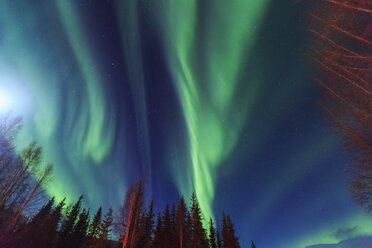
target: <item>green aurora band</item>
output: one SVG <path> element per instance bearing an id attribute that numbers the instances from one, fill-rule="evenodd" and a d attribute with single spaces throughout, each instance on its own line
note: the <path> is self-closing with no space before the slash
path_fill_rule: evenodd
<path id="1" fill-rule="evenodd" d="M 352 234 L 355 237 L 366 236 L 371 235 L 372 224 L 372 220 L 364 214 L 358 213 L 356 214 L 350 215 L 350 217 L 338 222 L 330 224 L 320 230 L 314 230 L 313 233 L 307 234 L 302 237 L 296 238 L 298 239 L 294 241 L 292 240 L 286 244 L 281 247 L 286 248 L 302 248 L 306 247 L 310 245 L 319 244 L 336 244 L 344 240 L 344 238 L 337 237 L 335 234 L 335 230 L 337 230 L 341 227 L 352 227 L 356 229 L 356 232 Z"/>
<path id="2" fill-rule="evenodd" d="M 31 3 L 11 1 L 0 1 L 0 31 L 2 35 L 0 41 L 0 90 L 8 87 L 18 92 L 17 110 L 24 116 L 25 124 L 16 146 L 21 149 L 34 139 L 43 147 L 45 161 L 55 163 L 54 172 L 56 176 L 47 191 L 59 200 L 67 195 L 70 201 L 75 200 L 81 192 L 85 193 L 87 203 L 91 208 L 105 201 L 110 202 L 105 196 L 110 190 L 112 202 L 121 202 L 125 194 L 128 176 L 122 167 L 133 166 L 129 152 L 121 146 L 117 149 L 114 135 L 118 130 L 115 120 L 113 102 L 110 98 L 110 89 L 105 87 L 101 59 L 83 16 L 74 1 L 48 1 L 36 6 Z M 215 185 L 221 175 L 219 169 L 237 147 L 242 130 L 249 120 L 255 118 L 252 114 L 258 99 L 263 95 L 261 75 L 268 70 L 260 60 L 254 74 L 247 75 L 247 66 L 262 23 L 269 0 L 239 0 L 233 1 L 213 0 L 162 0 L 156 5 L 152 5 L 160 35 L 163 40 L 168 65 L 183 112 L 187 135 L 187 158 L 174 156 L 169 158 L 175 181 L 181 194 L 188 196 L 194 187 L 205 218 L 213 215 L 212 207 L 215 195 Z M 262 188 L 254 211 L 248 211 L 242 222 L 255 228 L 280 202 L 295 185 L 316 169 L 336 145 L 324 135 L 309 133 L 298 146 L 299 153 L 293 158 L 290 153 L 280 173 L 267 176 L 268 185 Z M 140 142 L 144 148 L 145 171 L 151 179 L 151 155 L 147 116 L 143 60 L 141 48 L 139 1 L 127 0 L 125 4 L 118 0 L 116 15 L 121 34 L 122 50 L 129 76 L 137 129 L 142 135 Z M 332 223 L 326 223 L 323 227 L 308 231 L 295 238 L 289 237 L 287 244 L 280 247 L 298 248 L 317 243 L 332 243 L 340 241 L 332 234 L 339 228 L 359 226 L 356 235 L 370 234 L 372 222 L 359 211 Z M 294 95 L 306 96 L 308 92 L 292 92 L 290 88 L 279 88 L 270 99 L 270 103 L 279 104 L 285 109 Z M 265 147 L 259 132 L 248 135 L 251 142 L 244 148 L 250 155 Z M 332 183 L 314 204 L 315 208 L 324 206 L 337 185 Z M 282 124 L 284 116 L 274 117 L 270 126 Z M 184 144 L 172 136 L 166 138 L 175 142 Z M 243 230 L 248 235 L 251 230 Z M 120 155 L 114 155 L 116 149 Z"/>
<path id="3" fill-rule="evenodd" d="M 85 100 L 82 104 L 83 111 L 79 114 L 77 122 L 75 121 L 77 116 L 75 105 L 69 107 L 70 111 L 66 111 L 71 115 L 67 119 L 72 120 L 76 123 L 71 123 L 68 127 L 72 130 L 69 132 L 74 139 L 71 140 L 71 145 L 78 149 L 82 148 L 82 156 L 91 158 L 95 164 L 99 164 L 105 157 L 111 149 L 113 141 L 113 127 L 111 121 L 107 127 L 106 120 L 111 118 L 106 113 L 111 113 L 106 106 L 106 102 L 104 94 L 103 85 L 100 78 L 98 66 L 94 64 L 95 59 L 91 49 L 89 49 L 89 43 L 86 39 L 87 35 L 84 33 L 84 29 L 81 24 L 73 4 L 66 1 L 57 1 L 58 8 L 63 26 L 65 30 L 70 44 L 78 62 L 86 92 Z M 74 101 L 67 101 L 70 103 L 74 103 Z M 109 130 L 106 134 L 104 130 Z"/>
<path id="4" fill-rule="evenodd" d="M 143 147 L 144 153 L 142 157 L 144 164 L 142 174 L 146 183 L 146 190 L 151 191 L 152 182 L 151 177 L 152 173 L 151 160 L 150 137 L 148 127 L 146 100 L 144 71 L 142 57 L 140 27 L 138 12 L 139 14 L 139 1 L 135 0 L 129 0 L 125 1 L 117 0 L 115 3 L 117 20 L 119 25 L 122 45 L 123 55 L 125 59 L 125 65 L 129 74 L 129 80 L 131 92 L 134 102 L 135 111 L 136 115 L 137 135 L 138 142 L 141 147 Z M 129 13 L 124 15 L 123 13 Z"/>
<path id="5" fill-rule="evenodd" d="M 164 33 L 166 49 L 168 53 L 169 67 L 172 73 L 174 82 L 178 91 L 187 127 L 189 139 L 189 148 L 192 166 L 190 172 L 195 191 L 203 213 L 206 217 L 213 216 L 212 207 L 217 168 L 230 154 L 237 142 L 240 132 L 252 109 L 261 83 L 258 78 L 245 81 L 244 69 L 245 61 L 248 57 L 252 46 L 256 40 L 256 36 L 263 18 L 268 0 L 259 1 L 253 0 L 229 1 L 218 0 L 208 1 L 182 1 L 164 0 L 162 4 L 159 16 L 161 29 Z M 177 183 L 182 193 L 186 195 L 190 192 L 188 181 L 180 180 L 181 176 L 176 174 Z M 208 10 L 204 12 L 200 10 L 207 6 Z"/>
<path id="6" fill-rule="evenodd" d="M 94 206 L 100 195 L 89 189 L 95 188 L 93 183 L 96 179 L 91 166 L 101 164 L 112 149 L 115 125 L 112 116 L 112 112 L 107 104 L 105 93 L 99 74 L 99 67 L 94 63 L 95 59 L 83 27 L 72 2 L 64 1 L 55 1 L 57 12 L 48 11 L 49 5 L 19 4 L 15 2 L 2 1 L 0 5 L 0 27 L 6 34 L 1 42 L 0 65 L 3 70 L 1 75 L 10 75 L 13 81 L 1 80 L 1 86 L 8 84 L 18 85 L 27 92 L 30 97 L 29 103 L 37 112 L 31 113 L 19 111 L 24 117 L 25 124 L 16 146 L 21 149 L 34 139 L 44 148 L 44 161 L 53 161 L 55 177 L 51 186 L 46 188 L 49 194 L 55 196 L 57 201 L 63 199 L 68 191 L 68 201 L 72 201 L 78 197 L 75 187 L 76 176 L 84 174 L 84 176 L 79 178 L 80 186 L 84 188 L 86 200 Z M 42 25 L 47 31 L 42 42 L 38 40 L 38 32 L 43 32 L 40 22 L 43 18 L 55 20 L 56 14 L 61 21 L 62 27 L 54 23 Z M 54 39 L 60 34 L 61 29 L 65 31 L 67 41 Z M 74 53 L 75 61 L 63 61 L 68 53 Z M 74 173 L 75 177 L 71 177 L 72 173 L 67 172 L 68 165 Z M 42 18 L 33 13 L 42 13 Z M 23 105 L 21 98 L 18 105 Z M 22 15 L 18 14 L 22 8 Z M 18 93 L 14 92 L 16 97 Z"/>

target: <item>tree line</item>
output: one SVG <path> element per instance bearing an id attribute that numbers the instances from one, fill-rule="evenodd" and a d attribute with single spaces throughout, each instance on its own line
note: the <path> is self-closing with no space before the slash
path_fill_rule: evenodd
<path id="1" fill-rule="evenodd" d="M 0 247 L 7 248 L 37 248 L 67 248 L 106 248 L 110 247 L 137 248 L 240 248 L 239 238 L 235 235 L 235 228 L 229 215 L 223 213 L 221 226 L 217 227 L 212 218 L 209 219 L 208 228 L 203 227 L 204 220 L 195 193 L 190 197 L 189 208 L 183 196 L 176 205 L 166 205 L 165 209 L 156 215 L 153 201 L 146 205 L 143 182 L 139 182 L 131 185 L 127 193 L 123 204 L 115 213 L 111 207 L 104 213 L 101 207 L 91 216 L 90 210 L 83 207 L 83 196 L 70 205 L 66 204 L 66 199 L 56 202 L 54 197 L 49 200 L 43 190 L 51 180 L 53 166 L 49 164 L 44 165 L 42 159 L 42 148 L 35 143 L 31 144 L 19 154 L 15 150 L 14 140 L 23 125 L 20 117 L 14 118 L 7 116 L 0 118 Z M 251 247 L 256 247 L 252 241 Z"/>
<path id="2" fill-rule="evenodd" d="M 171 206 L 167 204 L 164 210 L 156 216 L 153 203 L 152 201 L 146 209 L 144 202 L 144 187 L 142 182 L 131 185 L 127 194 L 125 202 L 121 209 L 117 213 L 117 218 L 120 222 L 115 223 L 116 232 L 120 234 L 120 242 L 123 248 L 192 248 L 240 248 L 239 238 L 235 235 L 235 228 L 229 215 L 223 213 L 221 227 L 217 228 L 212 218 L 209 219 L 208 228 L 204 229 L 203 218 L 195 193 L 192 194 L 190 201 L 190 207 L 188 207 L 185 200 L 182 196 L 178 203 Z M 251 247 L 255 248 L 253 241 Z"/>

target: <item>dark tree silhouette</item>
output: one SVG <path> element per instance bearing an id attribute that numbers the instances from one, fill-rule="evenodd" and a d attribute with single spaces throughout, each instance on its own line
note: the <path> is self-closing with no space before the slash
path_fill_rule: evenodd
<path id="1" fill-rule="evenodd" d="M 46 239 L 46 232 L 48 232 L 50 227 L 50 221 L 52 213 L 54 201 L 54 197 L 49 200 L 47 204 L 42 207 L 39 211 L 26 226 L 21 236 L 25 243 L 28 242 L 26 246 L 33 247 L 47 247 L 48 243 L 49 243 Z"/>
<path id="2" fill-rule="evenodd" d="M 191 199 L 191 208 L 192 228 L 192 247 L 199 248 L 209 247 L 208 246 L 208 242 L 206 236 L 206 232 L 204 228 L 203 227 L 202 221 L 201 210 L 197 201 L 195 193 L 193 193 Z"/>
<path id="3" fill-rule="evenodd" d="M 44 204 L 35 215 L 28 219 L 24 214 L 23 208 L 28 201 L 30 195 L 37 185 L 30 183 L 24 185 L 28 190 L 24 198 L 12 195 L 17 194 L 17 190 L 13 190 L 8 199 L 18 198 L 20 204 L 9 205 L 3 204 L 2 213 L 8 213 L 8 221 L 4 227 L 8 227 L 12 220 L 19 219 L 11 230 L 4 229 L 0 230 L 0 247 L 13 248 L 62 248 L 66 247 L 73 248 L 113 248 L 117 244 L 122 247 L 139 248 L 205 248 L 212 248 L 221 247 L 220 243 L 219 234 L 215 229 L 211 218 L 210 223 L 209 241 L 203 227 L 201 211 L 195 195 L 191 196 L 191 207 L 189 211 L 182 196 L 177 207 L 173 204 L 171 210 L 168 203 L 163 215 L 159 214 L 155 231 L 154 230 L 154 220 L 155 214 L 153 201 L 146 210 L 144 206 L 144 190 L 141 182 L 131 186 L 127 194 L 125 202 L 119 215 L 121 222 L 115 221 L 123 224 L 122 240 L 119 242 L 111 241 L 111 227 L 113 223 L 113 212 L 111 207 L 102 219 L 102 208 L 98 209 L 91 223 L 89 210 L 82 208 L 83 195 L 71 206 L 64 210 L 65 201 L 64 199 L 54 208 L 54 197 Z M 224 247 L 234 248 L 240 247 L 234 233 L 234 227 L 229 217 L 224 215 L 223 228 Z M 33 144 L 22 155 L 21 163 L 31 169 L 33 164 L 39 164 L 41 159 L 41 148 Z M 0 147 L 0 161 L 8 156 L 1 151 L 11 152 L 14 156 L 14 150 Z M 9 190 L 9 185 L 6 181 L 4 192 Z M 26 173 L 23 169 L 17 172 Z M 0 226 L 4 226 L 3 221 Z M 19 178 L 15 175 L 14 179 Z"/>
<path id="4" fill-rule="evenodd" d="M 113 223 L 113 212 L 112 208 L 110 208 L 105 215 L 101 224 L 99 225 L 98 230 L 98 238 L 95 243 L 93 247 L 96 248 L 106 248 L 108 245 L 108 240 L 111 239 L 110 233 L 111 231 L 111 227 Z"/>
<path id="5" fill-rule="evenodd" d="M 52 165 L 45 166 L 41 163 L 42 153 L 42 149 L 34 143 L 31 143 L 21 154 L 17 154 L 14 148 L 14 140 L 21 127 L 21 117 L 13 118 L 9 116 L 0 116 L 0 246 L 4 246 L 4 244 L 9 242 L 14 239 L 14 243 L 23 236 L 27 236 L 26 225 L 27 227 L 27 217 L 31 217 L 31 211 L 35 206 L 39 206 L 40 201 L 43 200 L 44 192 L 43 188 L 51 177 Z"/>
<path id="6" fill-rule="evenodd" d="M 218 248 L 222 248 L 221 237 L 220 238 L 220 233 L 217 229 L 217 246 Z"/>
<path id="7" fill-rule="evenodd" d="M 84 209 L 80 212 L 79 217 L 77 222 L 74 226 L 74 228 L 71 237 L 71 247 L 74 248 L 79 248 L 85 241 L 86 235 L 87 237 L 87 229 L 89 225 L 89 210 L 87 211 Z"/>
<path id="8" fill-rule="evenodd" d="M 51 247 L 55 247 L 55 245 L 57 240 L 56 236 L 58 228 L 59 223 L 62 217 L 62 212 L 63 208 L 65 205 L 65 199 L 63 199 L 52 212 L 49 219 L 48 220 L 46 225 L 46 229 L 44 233 L 44 239 L 45 245 L 40 247 L 48 248 Z"/>
<path id="9" fill-rule="evenodd" d="M 187 246 L 188 236 L 189 238 L 191 234 L 191 230 L 187 227 L 187 217 L 188 211 L 183 196 L 182 196 L 177 208 L 176 215 L 175 227 L 175 231 L 176 235 L 175 236 L 178 247 L 183 248 Z"/>
<path id="10" fill-rule="evenodd" d="M 209 227 L 209 247 L 212 248 L 217 248 L 216 237 L 216 232 L 215 225 L 212 219 L 213 218 L 210 218 Z"/>
<path id="11" fill-rule="evenodd" d="M 160 248 L 162 247 L 163 233 L 163 226 L 162 219 L 160 213 L 158 215 L 156 228 L 155 231 L 155 235 L 154 240 L 152 246 L 154 248 Z"/>
<path id="12" fill-rule="evenodd" d="M 84 196 L 80 196 L 78 200 L 73 206 L 71 210 L 66 214 L 66 218 L 64 218 L 60 231 L 59 239 L 58 242 L 57 246 L 58 248 L 71 247 L 71 236 L 74 230 L 75 222 L 76 224 L 81 209 L 81 205 L 83 197 Z"/>
<path id="13" fill-rule="evenodd" d="M 193 243 L 193 239 L 192 235 L 193 231 L 192 232 L 193 224 L 192 217 L 190 211 L 187 211 L 187 214 L 185 228 L 185 234 L 182 236 L 187 237 L 185 243 L 185 247 L 190 248 L 192 248 Z"/>
<path id="14" fill-rule="evenodd" d="M 256 247 L 253 241 L 251 241 L 251 248 L 256 248 Z"/>
<path id="15" fill-rule="evenodd" d="M 38 227 L 40 227 L 43 223 L 48 218 L 51 213 L 54 204 L 55 198 L 53 197 L 42 207 L 41 207 L 37 214 L 33 217 L 28 225 L 32 229 Z"/>
<path id="16" fill-rule="evenodd" d="M 230 216 L 229 216 L 224 213 L 223 212 L 222 228 L 223 248 L 240 248 L 239 239 L 235 234 L 235 229 L 233 224 L 231 221 Z"/>
<path id="17" fill-rule="evenodd" d="M 144 216 L 143 217 L 143 226 L 142 231 L 143 229 L 142 236 L 139 242 L 139 247 L 147 248 L 151 247 L 152 239 L 152 235 L 154 231 L 154 227 L 155 223 L 154 219 L 155 215 L 154 210 L 154 203 L 153 200 L 150 204 L 149 209 L 146 215 Z"/>
<path id="18" fill-rule="evenodd" d="M 164 213 L 162 223 L 163 223 L 163 227 L 162 234 L 163 234 L 162 247 L 167 248 L 171 248 L 175 242 L 174 242 L 173 238 L 172 227 L 171 216 L 169 206 L 169 204 L 167 204 Z"/>
<path id="19" fill-rule="evenodd" d="M 89 237 L 93 238 L 97 238 L 98 236 L 99 226 L 100 228 L 101 222 L 102 212 L 102 208 L 100 207 L 97 211 L 90 225 L 89 230 Z"/>
<path id="20" fill-rule="evenodd" d="M 172 208 L 170 214 L 171 230 L 171 235 L 172 243 L 175 243 L 176 237 L 176 205 L 174 204 L 172 204 Z"/>
<path id="21" fill-rule="evenodd" d="M 111 227 L 113 223 L 113 211 L 111 207 L 106 214 L 105 214 L 103 222 L 100 229 L 100 239 L 108 239 L 112 237 L 110 237 Z"/>
<path id="22" fill-rule="evenodd" d="M 31 143 L 28 148 L 25 149 L 21 157 L 17 158 L 15 164 L 10 166 L 11 168 L 9 177 L 5 181 L 0 191 L 0 209 L 12 208 L 15 213 L 5 226 L 4 232 L 8 232 L 16 229 L 17 222 L 26 209 L 31 205 L 35 205 L 42 195 L 43 191 L 42 187 L 48 182 L 51 176 L 52 169 L 52 165 L 48 165 L 44 168 L 42 168 L 41 160 L 42 158 L 42 149 L 34 143 Z"/>

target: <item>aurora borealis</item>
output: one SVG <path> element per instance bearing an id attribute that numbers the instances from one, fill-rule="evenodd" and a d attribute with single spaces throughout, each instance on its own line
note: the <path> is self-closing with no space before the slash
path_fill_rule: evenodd
<path id="1" fill-rule="evenodd" d="M 17 142 L 19 150 L 34 139 L 43 147 L 45 160 L 54 164 L 54 178 L 46 190 L 59 200 L 66 196 L 72 200 L 84 193 L 87 205 L 93 209 L 102 204 L 104 208 L 117 207 L 123 202 L 128 185 L 140 179 L 145 179 L 149 199 L 153 197 L 158 208 L 163 207 L 166 201 L 176 201 L 180 195 L 188 196 L 195 191 L 205 217 L 214 216 L 218 222 L 221 211 L 231 214 L 243 247 L 247 247 L 252 238 L 258 247 L 303 247 L 314 244 L 335 242 L 352 237 L 372 233 L 372 218 L 363 214 L 359 206 L 352 202 L 347 191 L 349 157 L 335 135 L 329 131 L 327 124 L 315 103 L 319 93 L 317 85 L 312 82 L 310 64 L 302 54 L 312 39 L 305 29 L 308 6 L 304 3 L 295 4 L 291 1 L 255 0 L 204 0 L 185 0 L 62 1 L 0 1 L 0 91 L 11 97 L 11 113 L 23 115 L 24 128 Z"/>

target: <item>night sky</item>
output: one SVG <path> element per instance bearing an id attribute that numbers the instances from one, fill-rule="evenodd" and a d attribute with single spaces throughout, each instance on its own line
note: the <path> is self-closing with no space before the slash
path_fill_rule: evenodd
<path id="1" fill-rule="evenodd" d="M 115 209 L 124 201 L 125 193 L 131 183 L 144 179 L 149 199 L 154 199 L 157 209 L 162 209 L 167 202 L 177 202 L 182 194 L 187 198 L 195 191 L 205 217 L 213 216 L 219 222 L 222 210 L 230 214 L 243 247 L 248 247 L 252 238 L 258 247 L 294 248 L 321 243 L 335 243 L 344 239 L 372 233 L 372 218 L 364 215 L 360 207 L 353 203 L 347 191 L 350 159 L 337 136 L 331 132 L 316 102 L 320 95 L 320 89 L 311 78 L 314 69 L 304 54 L 312 42 L 312 36 L 306 31 L 308 7 L 304 1 L 296 4 L 291 0 L 202 0 L 42 1 L 6 1 L 0 1 L 0 96 L 7 100 L 0 111 L 24 116 L 24 128 L 17 141 L 17 148 L 22 149 L 33 139 L 43 147 L 45 161 L 54 163 L 54 178 L 46 190 L 59 201 L 67 195 L 69 201 L 76 200 L 80 194 L 85 194 L 85 205 L 93 209 L 102 204 L 105 209 L 111 206 Z"/>

